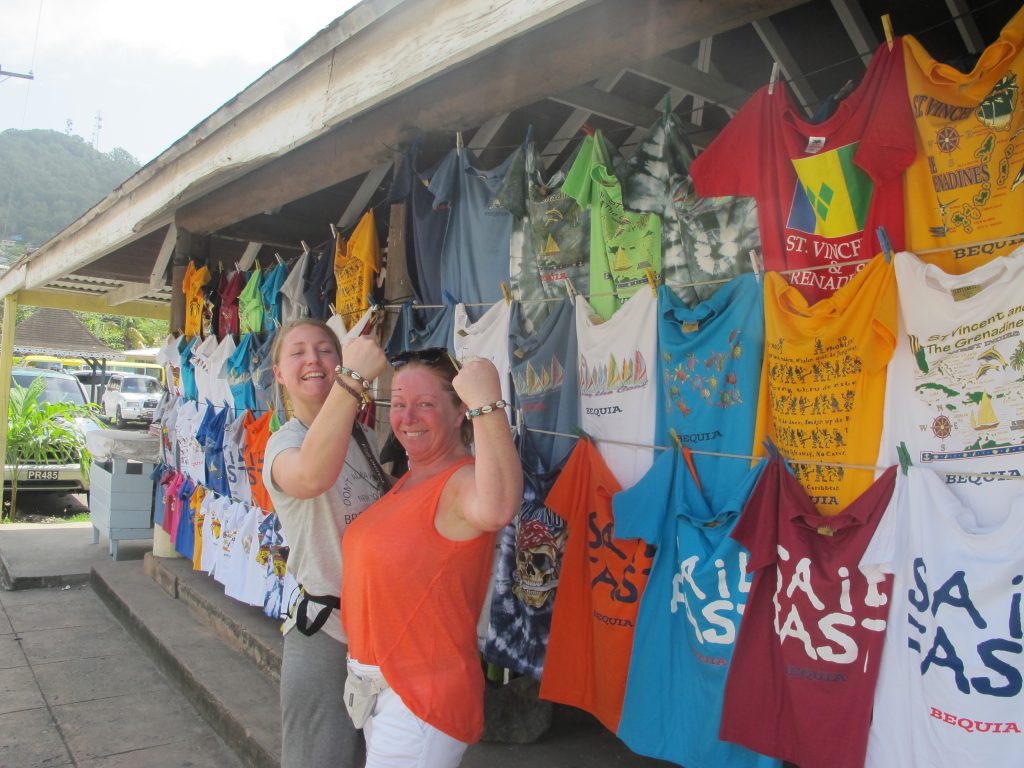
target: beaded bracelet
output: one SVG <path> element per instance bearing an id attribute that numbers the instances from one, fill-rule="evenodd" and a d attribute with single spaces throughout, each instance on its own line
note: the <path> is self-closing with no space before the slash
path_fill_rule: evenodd
<path id="1" fill-rule="evenodd" d="M 349 377 L 361 385 L 364 390 L 369 390 L 371 386 L 370 381 L 363 377 L 360 373 L 342 365 L 338 365 L 335 369 L 335 376 L 344 375 Z"/>
<path id="2" fill-rule="evenodd" d="M 471 420 L 476 417 L 494 412 L 509 406 L 508 402 L 500 398 L 498 401 L 490 404 L 468 410 L 465 413 L 466 418 Z"/>
<path id="3" fill-rule="evenodd" d="M 341 377 L 341 375 L 336 373 L 335 378 L 335 383 L 339 385 L 342 389 L 354 397 L 358 403 L 358 408 L 359 412 L 363 412 L 372 400 L 367 392 L 360 393 L 346 383 Z"/>

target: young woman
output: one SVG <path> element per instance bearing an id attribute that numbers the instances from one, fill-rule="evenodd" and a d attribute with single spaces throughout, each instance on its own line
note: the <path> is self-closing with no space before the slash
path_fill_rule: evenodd
<path id="1" fill-rule="evenodd" d="M 390 426 L 409 457 L 409 470 L 390 492 L 352 523 L 342 543 L 345 564 L 342 591 L 343 620 L 350 642 L 349 681 L 345 697 L 356 720 L 365 720 L 368 768 L 445 768 L 458 765 L 468 744 L 478 740 L 483 728 L 483 678 L 476 643 L 476 626 L 487 588 L 494 551 L 494 533 L 506 525 L 519 508 L 522 497 L 522 476 L 503 403 L 497 369 L 487 360 L 470 361 L 457 373 L 444 350 L 433 350 L 397 358 L 391 394 Z"/>
<path id="2" fill-rule="evenodd" d="M 287 390 L 295 415 L 270 438 L 266 448 L 263 477 L 289 545 L 288 568 L 304 590 L 284 627 L 285 636 L 281 678 L 281 697 L 283 732 L 282 768 L 318 767 L 357 768 L 363 764 L 362 741 L 347 715 L 342 699 L 345 680 L 346 641 L 339 616 L 339 589 L 341 581 L 341 541 L 349 524 L 387 489 L 378 465 L 371 464 L 366 434 L 355 421 L 364 401 L 362 381 L 336 371 L 343 358 L 336 336 L 321 321 L 305 319 L 286 323 L 279 331 L 272 349 L 275 378 Z M 345 347 L 344 362 L 374 378 L 387 362 L 377 343 L 360 337 Z"/>

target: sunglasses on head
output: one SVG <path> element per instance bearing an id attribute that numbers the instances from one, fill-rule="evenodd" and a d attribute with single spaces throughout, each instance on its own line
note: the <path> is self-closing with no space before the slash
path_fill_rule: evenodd
<path id="1" fill-rule="evenodd" d="M 409 350 L 398 353 L 391 357 L 391 365 L 396 370 L 409 363 L 421 363 L 427 365 L 435 365 L 445 362 L 449 363 L 457 373 L 461 367 L 446 347 L 437 347 L 418 350 Z"/>

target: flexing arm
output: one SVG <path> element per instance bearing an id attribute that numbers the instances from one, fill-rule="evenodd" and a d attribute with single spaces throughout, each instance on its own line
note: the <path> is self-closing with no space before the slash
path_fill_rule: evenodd
<path id="1" fill-rule="evenodd" d="M 348 449 L 354 422 L 359 412 L 359 403 L 351 394 L 335 383 L 316 417 L 310 425 L 301 447 L 284 450 L 275 458 L 271 471 L 274 484 L 287 494 L 300 499 L 313 498 L 325 492 L 336 482 L 342 470 Z M 385 356 L 377 342 L 368 337 L 359 337 L 344 347 L 344 364 L 369 380 L 375 379 L 384 369 L 387 364 Z M 341 379 L 356 392 L 362 392 L 362 384 L 346 376 Z M 326 374 L 333 379 L 335 371 L 331 370 Z"/>

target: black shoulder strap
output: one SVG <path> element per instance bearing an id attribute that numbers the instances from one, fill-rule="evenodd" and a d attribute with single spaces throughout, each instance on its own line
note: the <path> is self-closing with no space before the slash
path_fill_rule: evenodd
<path id="1" fill-rule="evenodd" d="M 391 480 L 384 471 L 376 456 L 374 455 L 367 438 L 358 422 L 353 422 L 352 436 L 361 450 L 381 490 L 382 494 L 390 490 L 392 486 Z"/>

